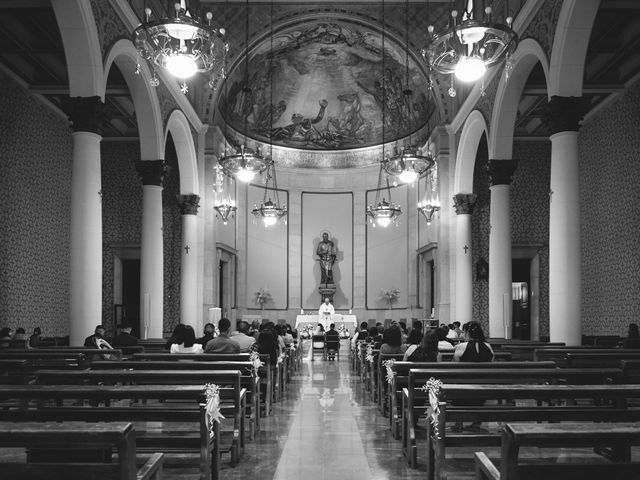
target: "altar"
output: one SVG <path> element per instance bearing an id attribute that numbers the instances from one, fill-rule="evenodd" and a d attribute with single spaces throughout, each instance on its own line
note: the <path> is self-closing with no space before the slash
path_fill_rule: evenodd
<path id="1" fill-rule="evenodd" d="M 297 315 L 296 320 L 295 327 L 299 332 L 306 329 L 310 326 L 314 329 L 319 323 L 322 324 L 326 331 L 331 323 L 335 323 L 336 330 L 340 330 L 344 326 L 344 330 L 348 331 L 350 336 L 354 334 L 357 324 L 356 315 L 350 314 L 341 314 L 337 313 L 332 315 L 323 315 L 322 318 L 317 314 L 309 314 Z"/>

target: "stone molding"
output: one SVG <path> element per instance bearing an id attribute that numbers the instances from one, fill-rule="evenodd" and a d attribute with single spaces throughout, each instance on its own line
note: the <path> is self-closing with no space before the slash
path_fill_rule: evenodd
<path id="1" fill-rule="evenodd" d="M 71 97 L 63 99 L 63 109 L 68 114 L 71 125 L 74 132 L 92 132 L 101 135 L 103 127 L 106 121 L 106 107 L 99 96 L 93 96 L 91 97 Z"/>
<path id="2" fill-rule="evenodd" d="M 190 194 L 188 195 L 177 195 L 176 198 L 180 209 L 181 215 L 197 215 L 199 204 L 200 199 L 199 195 Z"/>
<path id="3" fill-rule="evenodd" d="M 575 97 L 553 96 L 547 105 L 547 120 L 550 126 L 552 134 L 568 131 L 579 131 L 584 114 L 588 111 L 588 99 L 584 97 Z"/>
<path id="4" fill-rule="evenodd" d="M 162 187 L 163 185 L 163 180 L 166 166 L 164 160 L 155 160 L 151 161 L 135 161 L 135 167 L 142 181 L 143 185 L 154 185 Z"/>
<path id="5" fill-rule="evenodd" d="M 489 180 L 490 186 L 501 185 L 509 185 L 512 181 L 513 175 L 517 166 L 517 160 L 488 160 L 487 170 L 489 175 Z"/>
<path id="6" fill-rule="evenodd" d="M 471 215 L 477 199 L 477 194 L 464 194 L 460 193 L 453 196 L 454 205 L 455 211 L 457 215 L 466 214 Z"/>

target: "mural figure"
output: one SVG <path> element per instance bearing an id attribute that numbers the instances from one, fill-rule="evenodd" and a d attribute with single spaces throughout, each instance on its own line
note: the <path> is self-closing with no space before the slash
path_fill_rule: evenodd
<path id="1" fill-rule="evenodd" d="M 272 135 L 275 140 L 289 139 L 289 141 L 301 144 L 311 143 L 320 138 L 320 132 L 313 126 L 323 119 L 328 102 L 325 98 L 319 102 L 320 108 L 316 117 L 312 119 L 303 117 L 300 113 L 294 113 L 291 118 L 292 123 L 284 127 L 279 127 L 274 130 Z"/>
<path id="2" fill-rule="evenodd" d="M 321 270 L 321 284 L 333 284 L 333 265 L 335 261 L 337 252 L 333 241 L 330 240 L 327 232 L 322 233 L 322 240 L 318 245 L 316 252 L 316 254 L 319 258 Z"/>
<path id="3" fill-rule="evenodd" d="M 346 141 L 350 143 L 364 143 L 365 139 L 371 131 L 371 122 L 366 121 L 361 114 L 361 107 L 360 98 L 357 92 L 351 92 L 342 94 L 337 97 L 342 106 L 342 113 L 336 117 L 329 117 L 326 131 L 322 133 L 326 146 L 338 147 Z"/>

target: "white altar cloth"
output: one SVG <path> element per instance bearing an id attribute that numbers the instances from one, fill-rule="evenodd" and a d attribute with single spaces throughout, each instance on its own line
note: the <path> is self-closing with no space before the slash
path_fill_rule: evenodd
<path id="1" fill-rule="evenodd" d="M 349 331 L 350 335 L 354 333 L 357 323 L 356 315 L 347 314 L 322 315 L 328 318 L 322 318 L 317 314 L 307 314 L 303 315 L 297 315 L 296 319 L 295 328 L 300 331 L 310 325 L 314 327 L 321 323 L 326 331 L 331 323 L 335 323 L 337 331 L 342 326 Z"/>

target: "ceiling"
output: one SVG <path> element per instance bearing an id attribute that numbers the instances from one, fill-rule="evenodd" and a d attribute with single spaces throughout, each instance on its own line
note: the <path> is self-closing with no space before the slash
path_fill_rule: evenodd
<path id="1" fill-rule="evenodd" d="M 62 98 L 69 95 L 65 58 L 61 39 L 49 0 L 0 0 L 0 67 L 21 80 L 35 94 L 39 94 L 58 108 L 63 109 Z M 640 73 L 640 0 L 601 0 L 587 53 L 583 94 L 590 99 L 591 110 L 595 109 L 611 95 L 623 91 L 626 85 Z M 109 119 L 103 133 L 106 140 L 122 140 L 135 139 L 138 135 L 132 99 L 122 76 L 117 68 L 111 68 L 105 100 Z M 524 138 L 549 138 L 549 127 L 545 122 L 547 95 L 542 69 L 538 65 L 531 73 L 521 98 L 516 123 L 516 136 Z M 319 2 L 278 1 L 284 9 L 307 8 Z M 369 9 L 370 2 L 351 1 L 357 8 Z M 340 93 L 334 93 L 333 103 L 344 106 L 346 100 L 337 98 Z M 283 127 L 293 113 L 292 106 L 283 116 Z M 236 25 L 228 29 L 243 32 L 243 25 Z M 305 109 L 304 114 L 313 116 L 317 111 L 312 112 Z M 131 0 L 134 7 L 142 0 Z M 336 147 L 319 145 L 319 149 Z M 268 0 L 250 3 L 266 4 Z M 214 4 L 207 0 L 202 1 L 206 4 Z M 326 51 L 330 57 L 335 52 Z M 238 8 L 239 1 L 232 1 Z M 262 22 L 262 29 L 269 27 Z M 290 102 L 301 102 L 299 98 Z M 411 1 L 415 6 L 420 2 Z M 349 148 L 357 145 L 345 145 Z"/>

